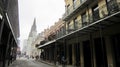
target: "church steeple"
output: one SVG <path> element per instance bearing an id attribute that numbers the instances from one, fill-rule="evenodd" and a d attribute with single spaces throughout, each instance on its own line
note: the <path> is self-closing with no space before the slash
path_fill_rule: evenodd
<path id="1" fill-rule="evenodd" d="M 36 28 L 36 18 L 34 18 L 34 20 L 31 30 L 33 31 L 37 31 Z"/>
<path id="2" fill-rule="evenodd" d="M 36 22 L 36 18 L 34 18 L 34 20 L 33 24 L 31 28 L 31 30 L 29 34 L 29 37 L 34 37 L 34 35 L 37 35 Z"/>

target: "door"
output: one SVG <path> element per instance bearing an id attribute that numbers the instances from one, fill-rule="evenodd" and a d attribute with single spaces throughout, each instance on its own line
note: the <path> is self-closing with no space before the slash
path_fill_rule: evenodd
<path id="1" fill-rule="evenodd" d="M 116 67 L 120 67 L 120 34 L 118 35 L 112 36 L 112 40 L 113 52 L 115 56 L 115 59 Z"/>
<path id="2" fill-rule="evenodd" d="M 92 66 L 91 61 L 91 52 L 90 41 L 88 39 L 87 41 L 83 41 L 83 49 L 84 61 L 84 67 L 91 67 Z"/>
<path id="3" fill-rule="evenodd" d="M 75 43 L 74 46 L 75 50 L 74 54 L 75 52 L 75 62 L 76 66 L 80 66 L 80 44 L 79 43 Z"/>
<path id="4" fill-rule="evenodd" d="M 95 39 L 94 40 L 95 51 L 96 59 L 96 67 L 108 67 L 107 64 L 107 60 L 106 51 L 105 42 L 103 38 L 101 39 L 102 38 L 97 38 Z"/>

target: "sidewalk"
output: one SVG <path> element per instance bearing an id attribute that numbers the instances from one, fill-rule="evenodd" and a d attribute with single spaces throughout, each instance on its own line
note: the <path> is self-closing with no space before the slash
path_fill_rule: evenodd
<path id="1" fill-rule="evenodd" d="M 40 62 L 53 66 L 55 66 L 55 64 L 48 62 L 41 60 L 35 60 L 39 62 Z"/>
<path id="2" fill-rule="evenodd" d="M 46 64 L 56 67 L 62 67 L 62 65 L 56 65 L 53 63 L 48 62 L 41 60 L 37 60 L 37 62 L 45 63 Z M 66 65 L 66 67 L 75 67 L 71 65 L 70 65 Z"/>

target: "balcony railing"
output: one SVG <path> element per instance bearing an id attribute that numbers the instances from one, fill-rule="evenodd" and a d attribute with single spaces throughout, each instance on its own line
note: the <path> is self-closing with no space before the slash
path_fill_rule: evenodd
<path id="1" fill-rule="evenodd" d="M 78 1 L 76 0 L 73 5 L 73 9 L 75 9 L 79 6 L 77 5 L 80 4 L 80 1 L 78 4 Z"/>
<path id="2" fill-rule="evenodd" d="M 93 21 L 96 21 L 100 19 L 99 12 L 99 8 L 97 8 L 92 12 L 93 14 Z"/>
<path id="3" fill-rule="evenodd" d="M 74 27 L 76 31 L 79 27 L 79 21 L 75 21 L 77 22 L 74 22 Z"/>
<path id="4" fill-rule="evenodd" d="M 74 4 L 67 8 L 67 9 L 64 15 L 63 14 L 63 18 L 64 20 L 69 17 L 72 13 L 76 12 L 77 8 L 78 9 L 84 8 L 84 5 L 87 5 L 88 1 L 92 1 L 90 0 L 85 0 L 84 2 L 80 3 L 79 4 L 77 0 Z"/>
<path id="5" fill-rule="evenodd" d="M 110 14 L 112 14 L 120 10 L 120 2 L 116 2 L 115 0 L 108 2 L 107 5 L 109 13 Z"/>
<path id="6" fill-rule="evenodd" d="M 72 12 L 73 8 L 73 6 L 69 6 L 67 9 L 67 11 L 66 15 L 68 15 Z"/>
<path id="7" fill-rule="evenodd" d="M 98 19 L 97 20 L 93 20 L 94 17 L 94 15 L 91 14 L 89 15 L 88 20 L 86 19 L 88 22 L 81 23 L 82 19 L 78 21 L 79 22 L 79 25 L 78 26 L 76 26 L 76 28 L 79 28 L 75 30 L 75 29 L 72 28 L 72 29 L 67 29 L 67 30 L 65 30 L 65 32 L 67 31 L 72 30 L 73 32 L 66 33 L 58 37 L 56 37 L 56 39 L 60 39 L 67 36 L 67 35 L 70 35 L 70 34 L 75 33 L 76 30 L 82 30 L 82 28 L 84 28 L 85 26 L 88 27 L 88 25 L 92 24 L 91 25 L 94 25 L 92 23 L 95 23 L 96 21 L 98 21 L 104 18 L 113 15 L 115 12 L 116 14 L 120 12 L 120 2 L 114 2 L 114 4 L 111 5 L 111 3 L 109 3 L 107 4 L 107 8 L 108 9 L 107 12 L 109 13 L 103 17 L 98 17 Z M 103 6 L 99 7 L 99 10 L 100 8 L 105 8 L 106 7 L 106 5 L 103 5 Z M 52 42 L 50 41 L 50 43 L 52 43 L 55 42 L 55 40 L 52 41 Z M 112 7 L 116 7 L 113 9 L 113 8 L 110 8 L 112 6 Z M 49 44 L 49 42 L 47 42 L 45 45 L 47 44 Z M 109 5 L 109 6 L 108 5 Z M 111 6 L 110 6 L 111 5 Z M 44 45 L 43 46 L 44 46 Z"/>
<path id="8" fill-rule="evenodd" d="M 57 31 L 56 38 L 58 38 L 66 34 L 65 31 L 66 33 L 65 27 L 61 28 L 61 29 L 58 33 Z"/>
<path id="9" fill-rule="evenodd" d="M 99 20 L 100 20 L 115 13 L 120 11 L 120 2 L 109 2 L 109 3 L 107 3 L 107 5 L 103 5 L 104 6 L 98 7 L 98 9 L 95 10 L 94 12 L 94 14 L 89 14 L 88 19 L 86 19 L 86 22 L 82 22 L 82 19 L 78 21 L 77 21 L 77 23 L 74 25 L 74 28 L 70 28 L 65 31 L 69 31 L 65 35 L 89 25 L 89 24 L 93 23 Z M 99 13 L 100 10 L 99 9 L 104 9 L 107 6 L 107 12 L 109 13 L 105 15 L 103 15 L 104 17 L 101 17 L 99 16 L 100 14 Z M 104 13 L 101 13 L 101 14 L 104 14 Z M 82 22 L 82 23 L 81 22 Z M 63 36 L 63 35 L 62 35 Z"/>

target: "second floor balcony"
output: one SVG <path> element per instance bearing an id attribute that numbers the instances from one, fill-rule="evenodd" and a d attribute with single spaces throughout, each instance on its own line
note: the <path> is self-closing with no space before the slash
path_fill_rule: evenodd
<path id="1" fill-rule="evenodd" d="M 88 6 L 88 4 L 91 4 L 91 2 L 93 2 L 94 0 L 81 0 L 81 1 L 80 0 L 77 0 L 73 3 L 73 5 L 70 5 L 68 7 L 66 7 L 66 11 L 65 11 L 65 14 L 63 15 L 63 20 L 65 20 L 65 21 L 69 19 L 71 17 L 75 14 L 80 10 L 84 9 L 85 7 Z M 79 2 L 78 1 L 79 1 Z"/>
<path id="2" fill-rule="evenodd" d="M 105 5 L 104 5 L 100 7 L 95 8 L 94 13 L 93 11 L 94 14 L 88 16 L 88 19 L 85 19 L 86 17 L 80 19 L 76 21 L 75 21 L 73 25 L 71 24 L 69 24 L 68 28 L 67 28 L 64 30 L 65 34 L 60 35 L 51 41 L 54 41 L 51 43 L 56 42 L 53 40 L 60 40 L 66 37 L 71 37 L 75 35 L 75 33 L 79 33 L 79 36 L 83 36 L 81 35 L 92 33 L 90 32 L 100 31 L 101 27 L 103 29 L 107 27 L 109 27 L 115 24 L 119 23 L 120 13 L 120 2 L 113 2 L 115 3 L 111 3 L 107 4 L 107 5 L 111 5 L 112 7 L 108 6 L 107 7 L 108 14 L 106 15 L 105 16 L 103 12 L 104 17 L 100 17 L 100 14 L 98 13 L 99 11 L 98 10 L 107 6 Z M 47 46 L 49 42 L 45 44 L 46 45 L 47 44 Z M 61 34 L 60 32 L 63 32 L 61 31 L 58 33 Z M 116 8 L 111 8 L 114 7 Z"/>
<path id="3" fill-rule="evenodd" d="M 117 21 L 118 19 L 117 17 L 111 18 L 111 19 L 108 18 L 118 13 L 120 13 L 120 2 L 116 2 L 115 1 L 113 2 L 114 1 L 107 3 L 107 14 L 105 15 L 105 13 L 104 13 L 106 11 L 102 12 L 102 11 L 100 11 L 100 9 L 104 9 L 106 7 L 106 5 L 100 6 L 100 7 L 96 7 L 92 10 L 93 11 L 92 14 L 89 14 L 89 15 L 81 18 L 81 19 L 77 20 L 76 22 L 74 22 L 74 24 L 69 26 L 69 28 L 68 27 L 66 31 L 68 32 L 66 34 L 67 35 L 79 30 L 81 30 L 87 27 L 89 27 L 90 25 L 93 25 L 94 26 L 94 24 L 96 24 L 96 23 L 99 24 L 100 23 L 100 25 L 102 24 L 103 26 L 100 27 L 104 27 L 104 24 L 106 27 L 108 25 L 114 24 L 115 22 L 119 22 Z M 96 25 L 95 28 L 91 28 L 96 30 L 95 28 L 98 26 Z M 100 15 L 103 15 L 103 17 L 100 17 Z M 98 25 L 99 28 L 100 26 Z M 108 19 L 106 20 L 106 18 Z M 116 21 L 114 22 L 114 21 Z M 104 20 L 105 20 L 105 21 Z M 91 27 L 92 27 L 92 26 Z"/>

